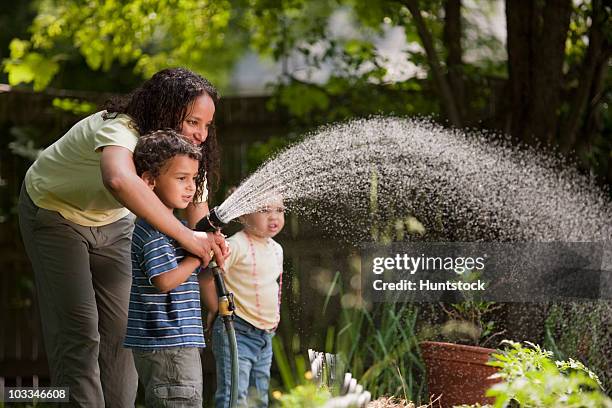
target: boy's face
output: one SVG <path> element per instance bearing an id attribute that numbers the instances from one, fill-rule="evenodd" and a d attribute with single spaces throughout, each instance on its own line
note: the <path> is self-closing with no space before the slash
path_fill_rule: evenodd
<path id="1" fill-rule="evenodd" d="M 172 157 L 160 170 L 160 175 L 153 179 L 148 172 L 143 173 L 143 178 L 165 205 L 170 209 L 185 209 L 193 199 L 196 187 L 195 179 L 198 173 L 198 161 L 183 155 Z"/>
<path id="2" fill-rule="evenodd" d="M 282 230 L 285 221 L 284 216 L 284 206 L 280 203 L 275 203 L 268 206 L 258 212 L 245 215 L 242 218 L 246 231 L 251 234 L 263 238 L 271 238 L 278 234 Z"/>

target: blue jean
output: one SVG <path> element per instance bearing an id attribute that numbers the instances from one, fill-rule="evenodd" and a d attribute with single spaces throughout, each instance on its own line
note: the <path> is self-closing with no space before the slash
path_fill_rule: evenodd
<path id="1" fill-rule="evenodd" d="M 274 334 L 257 328 L 240 318 L 236 316 L 234 323 L 236 334 L 238 349 L 239 379 L 238 388 L 238 407 L 268 407 L 268 392 L 270 376 L 270 370 L 272 359 L 272 338 Z M 216 360 L 217 386 L 215 397 L 215 408 L 228 408 L 230 399 L 231 377 L 231 360 L 229 344 L 222 320 L 218 317 L 213 326 L 212 343 L 212 349 Z"/>

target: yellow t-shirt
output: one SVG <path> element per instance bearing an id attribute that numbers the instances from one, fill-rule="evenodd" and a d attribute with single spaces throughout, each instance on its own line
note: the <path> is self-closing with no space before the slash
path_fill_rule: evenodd
<path id="1" fill-rule="evenodd" d="M 133 126 L 129 116 L 122 114 L 113 119 L 104 120 L 102 110 L 78 122 L 61 138 L 44 150 L 28 171 L 25 178 L 25 187 L 32 200 L 38 207 L 58 212 L 66 219 L 83 226 L 100 226 L 107 225 L 124 217 L 129 214 L 129 210 L 122 206 L 103 185 L 100 166 L 101 150 L 106 146 L 122 146 L 133 152 L 138 139 L 139 134 Z"/>
<path id="2" fill-rule="evenodd" d="M 281 245 L 270 238 L 266 239 L 248 236 L 244 231 L 240 231 L 226 240 L 231 250 L 230 255 L 225 262 L 225 282 L 229 291 L 233 293 L 237 315 L 254 326 L 266 330 L 274 330 L 280 321 L 280 312 L 279 285 L 277 281 L 282 273 L 283 263 L 283 251 Z"/>

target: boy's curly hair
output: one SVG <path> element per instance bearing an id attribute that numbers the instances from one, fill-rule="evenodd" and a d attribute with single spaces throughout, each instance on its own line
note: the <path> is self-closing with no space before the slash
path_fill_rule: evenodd
<path id="1" fill-rule="evenodd" d="M 153 131 L 140 137 L 135 148 L 133 158 L 137 173 L 140 177 L 146 171 L 150 172 L 153 177 L 159 176 L 161 169 L 167 161 L 176 156 L 181 155 L 187 156 L 195 160 L 200 161 L 202 157 L 200 149 L 186 138 L 177 132 L 171 129 Z"/>
<path id="2" fill-rule="evenodd" d="M 159 71 L 130 94 L 110 100 L 103 106 L 106 111 L 105 119 L 114 117 L 119 113 L 124 113 L 131 117 L 138 132 L 142 135 L 160 129 L 173 129 L 180 132 L 182 123 L 188 114 L 191 107 L 196 98 L 204 94 L 209 95 L 217 108 L 220 96 L 215 87 L 207 80 L 201 76 L 185 68 L 172 68 Z M 201 156 L 199 172 L 196 182 L 196 196 L 200 196 L 205 182 L 209 191 L 215 191 L 218 186 L 219 178 L 219 152 L 214 125 L 210 125 L 206 140 L 201 146 Z"/>

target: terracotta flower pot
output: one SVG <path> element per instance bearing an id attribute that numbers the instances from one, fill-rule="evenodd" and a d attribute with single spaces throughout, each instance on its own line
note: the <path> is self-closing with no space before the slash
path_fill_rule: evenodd
<path id="1" fill-rule="evenodd" d="M 480 403 L 481 404 L 492 404 L 495 400 L 485 397 L 486 390 L 498 381 L 487 378 L 496 372 L 496 368 L 485 365 L 494 349 L 439 342 L 422 342 L 420 346 L 422 355 L 427 369 L 429 395 L 435 398 L 441 395 L 440 403 L 443 408 L 449 408 L 455 405 Z"/>

